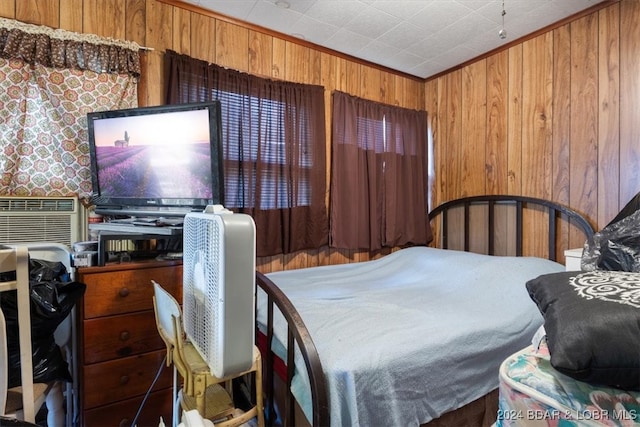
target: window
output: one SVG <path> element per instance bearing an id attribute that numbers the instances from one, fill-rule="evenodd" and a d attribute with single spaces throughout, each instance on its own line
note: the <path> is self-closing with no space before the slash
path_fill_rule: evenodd
<path id="1" fill-rule="evenodd" d="M 311 174 L 314 164 L 313 152 L 307 149 L 299 150 L 297 154 L 298 158 L 294 163 L 297 179 L 290 179 L 287 172 L 289 162 L 284 120 L 286 104 L 280 101 L 265 99 L 261 100 L 252 96 L 246 96 L 218 90 L 217 97 L 227 108 L 222 107 L 224 112 L 223 141 L 237 141 L 237 144 L 226 144 L 225 159 L 225 174 L 227 190 L 225 203 L 228 208 L 240 208 L 249 207 L 263 210 L 292 208 L 298 206 L 310 206 L 312 202 Z M 263 196 L 256 205 L 255 192 L 246 192 L 243 185 L 245 169 L 253 175 L 248 180 L 261 183 Z M 263 172 L 258 181 L 255 175 L 258 166 L 242 168 L 244 162 L 250 162 L 256 165 L 261 162 Z M 247 112 L 259 112 L 257 120 L 247 120 L 242 117 Z M 305 113 L 299 115 L 305 120 Z M 302 128 L 308 128 L 303 123 Z"/>
<path id="2" fill-rule="evenodd" d="M 405 109 L 361 99 L 339 92 L 333 92 L 333 128 L 331 182 L 331 245 L 335 247 L 373 250 L 410 244 L 427 244 L 431 239 L 431 232 L 428 220 L 428 193 L 427 121 L 425 112 Z"/>
<path id="3" fill-rule="evenodd" d="M 222 127 L 225 163 L 225 207 L 252 215 L 256 224 L 258 257 L 324 246 L 328 241 L 328 221 L 325 203 L 326 185 L 326 139 L 324 113 L 324 88 L 317 86 L 270 80 L 227 69 L 169 51 L 166 54 L 168 104 L 196 102 L 218 99 L 222 107 Z"/>

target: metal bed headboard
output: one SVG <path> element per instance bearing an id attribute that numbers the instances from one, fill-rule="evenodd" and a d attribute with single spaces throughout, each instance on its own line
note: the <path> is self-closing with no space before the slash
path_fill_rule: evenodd
<path id="1" fill-rule="evenodd" d="M 549 259 L 557 261 L 556 244 L 557 237 L 556 228 L 560 215 L 565 215 L 569 221 L 583 231 L 587 239 L 594 234 L 594 229 L 584 217 L 573 209 L 552 201 L 532 197 L 509 195 L 484 195 L 466 197 L 449 201 L 438 206 L 428 214 L 430 222 L 441 215 L 442 219 L 442 249 L 448 249 L 448 213 L 450 209 L 462 207 L 464 211 L 464 250 L 469 252 L 470 222 L 470 206 L 475 205 L 488 205 L 488 218 L 487 222 L 488 255 L 495 255 L 495 207 L 499 204 L 515 204 L 516 213 L 515 236 L 516 242 L 516 256 L 522 256 L 523 250 L 523 212 L 525 208 L 542 207 L 546 210 L 549 226 L 548 241 Z"/>

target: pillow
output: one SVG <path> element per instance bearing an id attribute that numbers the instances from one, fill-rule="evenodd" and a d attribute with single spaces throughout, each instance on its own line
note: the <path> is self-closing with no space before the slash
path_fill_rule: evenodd
<path id="1" fill-rule="evenodd" d="M 581 273 L 573 271 L 542 275 L 525 283 L 527 290 L 543 316 L 551 365 L 564 374 L 582 381 L 629 390 L 640 390 L 640 273 L 605 271 L 593 271 Z"/>

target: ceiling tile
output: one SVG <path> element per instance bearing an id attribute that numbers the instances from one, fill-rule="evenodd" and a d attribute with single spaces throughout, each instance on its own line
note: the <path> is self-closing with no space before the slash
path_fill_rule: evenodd
<path id="1" fill-rule="evenodd" d="M 326 48 L 421 78 L 426 78 L 451 68 L 607 0 L 288 0 L 288 7 L 278 7 L 275 0 L 183 0 L 209 10 L 292 37 L 297 37 Z M 498 32 L 502 27 L 503 4 L 505 9 L 504 24 L 508 36 L 505 40 L 498 37 Z"/>
<path id="2" fill-rule="evenodd" d="M 371 6 L 363 6 L 359 12 L 348 22 L 348 26 L 351 31 L 369 38 L 374 39 L 380 36 L 401 22 L 400 18 L 398 18 L 387 13 L 379 10 Z"/>

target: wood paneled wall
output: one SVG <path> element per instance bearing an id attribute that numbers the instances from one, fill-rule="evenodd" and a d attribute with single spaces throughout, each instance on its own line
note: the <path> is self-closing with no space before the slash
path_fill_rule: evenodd
<path id="1" fill-rule="evenodd" d="M 597 229 L 603 227 L 640 188 L 640 27 L 640 0 L 623 0 L 426 82 L 381 68 L 256 27 L 216 15 L 190 5 L 170 0 L 1 0 L 0 16 L 40 25 L 119 39 L 132 40 L 151 49 L 143 55 L 144 74 L 140 82 L 140 105 L 163 104 L 163 52 L 169 49 L 230 68 L 266 77 L 325 86 L 328 155 L 330 152 L 330 96 L 334 89 L 372 100 L 429 111 L 434 138 L 435 167 L 433 205 L 456 197 L 489 193 L 507 193 L 540 197 L 564 203 L 586 215 Z M 325 248 L 258 260 L 259 270 L 268 271 L 364 260 L 381 255 Z M 573 229 L 563 230 L 568 248 L 583 244 Z M 531 217 L 531 227 L 545 227 Z M 529 252 L 538 251 L 532 241 Z"/>
<path id="2" fill-rule="evenodd" d="M 435 204 L 454 198 L 489 193 L 507 193 L 551 199 L 569 206 L 587 216 L 596 229 L 603 228 L 640 189 L 640 0 L 622 0 L 511 46 L 507 49 L 425 82 L 425 109 L 430 113 L 435 144 L 435 177 L 433 190 Z M 569 247 L 580 247 L 585 239 L 572 227 L 567 227 L 563 237 Z M 532 241 L 527 250 L 533 253 L 540 252 Z M 532 218 L 532 226 L 544 228 Z"/>

